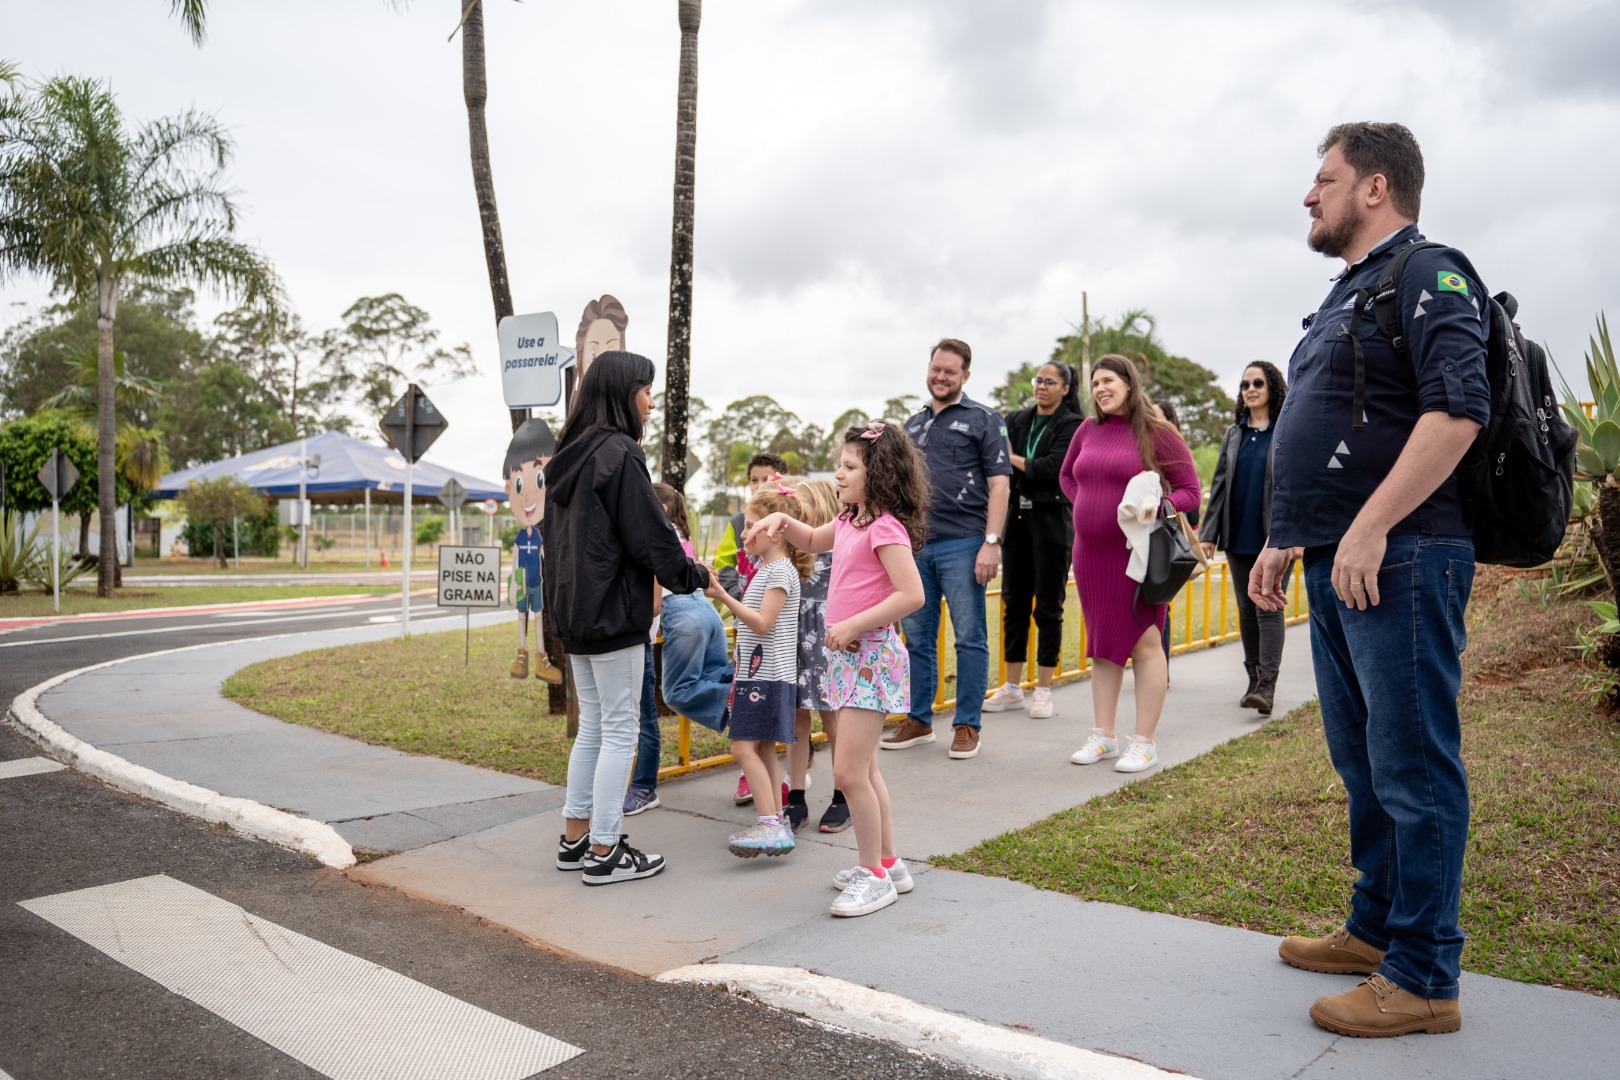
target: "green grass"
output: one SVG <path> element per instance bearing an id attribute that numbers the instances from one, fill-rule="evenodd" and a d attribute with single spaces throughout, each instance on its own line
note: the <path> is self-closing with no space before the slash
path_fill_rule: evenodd
<path id="1" fill-rule="evenodd" d="M 517 645 L 514 623 L 473 630 L 469 665 L 463 665 L 464 634 L 445 632 L 317 651 L 251 665 L 225 681 L 224 695 L 257 711 L 282 719 L 378 745 L 517 774 L 559 785 L 565 783 L 569 748 L 563 717 L 546 713 L 546 685 L 536 679 L 514 680 L 508 672 Z M 729 740 L 692 724 L 692 759 L 728 753 Z M 676 718 L 665 720 L 662 764 L 676 763 Z"/>
<path id="2" fill-rule="evenodd" d="M 61 615 L 262 601 L 321 596 L 378 595 L 397 593 L 398 589 L 380 589 L 364 586 L 335 584 L 244 586 L 216 585 L 151 586 L 141 587 L 129 576 L 125 577 L 126 586 L 108 598 L 97 598 L 94 593 L 94 579 L 92 575 L 87 582 L 83 577 L 62 592 Z M 51 594 L 33 591 L 0 596 L 0 619 L 53 615 Z"/>
<path id="3" fill-rule="evenodd" d="M 1620 720 L 1597 714 L 1584 690 L 1584 674 L 1564 648 L 1591 616 L 1581 603 L 1528 606 L 1505 576 L 1482 571 L 1472 608 L 1461 705 L 1474 818 L 1465 865 L 1461 921 L 1469 937 L 1462 961 L 1469 971 L 1620 996 Z M 1003 834 L 937 864 L 960 870 L 1012 878 L 1041 888 L 1275 934 L 1318 934 L 1342 923 L 1352 878 L 1345 834 L 1346 796 L 1324 750 L 1318 710 L 1313 703 L 1193 760 L 1021 830 Z"/>

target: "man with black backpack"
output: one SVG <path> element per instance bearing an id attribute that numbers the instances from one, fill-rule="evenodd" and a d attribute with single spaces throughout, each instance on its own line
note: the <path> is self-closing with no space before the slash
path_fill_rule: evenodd
<path id="1" fill-rule="evenodd" d="M 1367 975 L 1358 987 L 1316 1000 L 1309 1013 L 1319 1025 L 1349 1036 L 1383 1036 L 1459 1030 L 1458 982 L 1463 935 L 1457 924 L 1469 809 L 1457 701 L 1475 549 L 1458 468 L 1493 414 L 1486 355 L 1495 309 L 1470 261 L 1453 248 L 1426 244 L 1404 256 L 1398 281 L 1379 280 L 1401 251 L 1424 242 L 1416 224 L 1424 175 L 1421 152 L 1410 130 L 1396 123 L 1336 125 L 1317 149 L 1322 163 L 1304 203 L 1311 215 L 1309 247 L 1346 263 L 1291 358 L 1288 397 L 1276 421 L 1271 533 L 1249 583 L 1250 595 L 1263 609 L 1281 609 L 1287 548 L 1303 546 L 1315 672 L 1330 756 L 1348 792 L 1351 860 L 1358 872 L 1346 925 L 1321 939 L 1286 938 L 1278 951 L 1285 962 L 1313 971 Z M 1381 330 L 1374 307 L 1394 312 L 1394 337 Z"/>

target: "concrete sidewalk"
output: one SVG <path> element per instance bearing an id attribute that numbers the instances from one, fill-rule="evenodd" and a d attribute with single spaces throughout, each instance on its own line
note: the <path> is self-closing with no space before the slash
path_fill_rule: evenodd
<path id="1" fill-rule="evenodd" d="M 730 801 L 736 773 L 725 769 L 661 786 L 662 807 L 626 822 L 637 846 L 666 855 L 670 869 L 648 882 L 592 891 L 552 867 L 562 793 L 550 785 L 372 747 L 266 719 L 217 697 L 224 676 L 258 659 L 398 632 L 381 627 L 226 646 L 131 662 L 71 680 L 40 699 L 41 711 L 78 737 L 178 778 L 329 821 L 355 846 L 400 853 L 354 869 L 351 875 L 455 905 L 569 952 L 650 975 L 706 960 L 809 969 L 995 1024 L 1205 1077 L 1613 1077 L 1620 1054 L 1620 1001 L 1478 976 L 1464 976 L 1465 1029 L 1460 1035 L 1368 1041 L 1339 1038 L 1313 1025 L 1304 1012 L 1314 996 L 1350 987 L 1354 979 L 1299 972 L 1276 959 L 1276 938 L 1044 892 L 1009 881 L 930 868 L 927 858 L 957 851 L 1132 781 L 1104 764 L 1081 768 L 1067 760 L 1091 726 L 1088 682 L 1058 689 L 1056 718 L 1032 721 L 1023 712 L 987 715 L 981 753 L 971 761 L 947 760 L 948 717 L 935 744 L 881 755 L 894 802 L 899 846 L 919 879 L 916 889 L 887 911 L 854 921 L 829 918 L 832 873 L 853 863 L 854 834 L 801 833 L 799 850 L 783 859 L 739 861 L 725 851 L 725 837 L 753 814 Z M 1256 728 L 1256 716 L 1235 706 L 1243 675 L 1236 649 L 1178 655 L 1158 740 L 1166 767 Z M 1291 628 L 1277 703 L 1279 714 L 1313 695 L 1306 627 Z M 810 798 L 813 822 L 831 790 L 827 756 L 818 755 Z M 1128 679 L 1121 729 L 1133 712 Z"/>

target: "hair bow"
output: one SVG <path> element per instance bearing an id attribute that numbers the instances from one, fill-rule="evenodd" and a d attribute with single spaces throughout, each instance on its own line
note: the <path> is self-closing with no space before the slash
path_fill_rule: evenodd
<path id="1" fill-rule="evenodd" d="M 792 497 L 796 496 L 796 489 L 787 486 L 781 483 L 779 479 L 775 479 L 775 485 L 776 491 L 780 494 L 785 496 Z"/>
<path id="2" fill-rule="evenodd" d="M 886 426 L 884 421 L 880 420 L 871 420 L 868 424 L 866 430 L 861 433 L 860 437 L 865 440 L 876 440 L 881 436 Z"/>

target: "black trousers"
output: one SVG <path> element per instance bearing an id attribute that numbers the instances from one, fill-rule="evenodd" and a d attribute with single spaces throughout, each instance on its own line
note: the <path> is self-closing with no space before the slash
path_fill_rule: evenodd
<path id="1" fill-rule="evenodd" d="M 1043 667 L 1057 667 L 1060 658 L 1063 621 L 1063 607 L 1073 547 L 1073 513 L 1067 503 L 1036 503 L 1032 509 L 1011 508 L 1005 528 L 1002 577 L 1003 656 L 1008 663 L 1027 662 L 1029 625 L 1032 611 L 1038 632 L 1037 665 Z"/>
<path id="2" fill-rule="evenodd" d="M 1258 555 L 1241 555 L 1228 552 L 1229 575 L 1235 593 L 1238 610 L 1239 626 L 1246 666 L 1257 666 L 1263 671 L 1276 672 L 1280 667 L 1286 628 L 1284 611 L 1261 611 L 1248 596 L 1248 582 Z M 1285 569 L 1285 582 L 1292 569 L 1291 562 Z"/>

